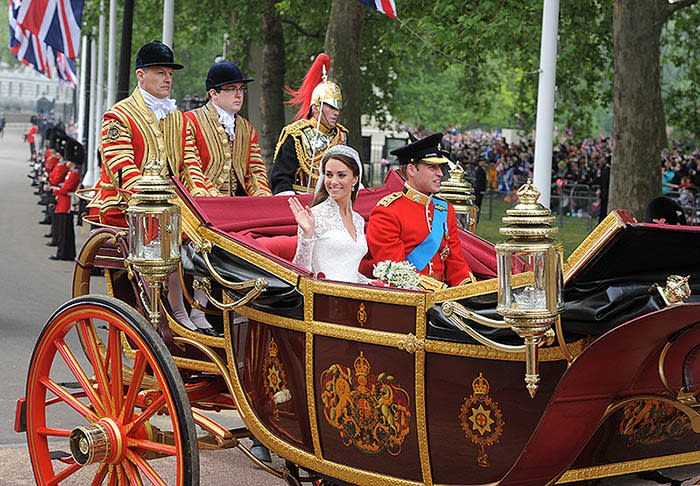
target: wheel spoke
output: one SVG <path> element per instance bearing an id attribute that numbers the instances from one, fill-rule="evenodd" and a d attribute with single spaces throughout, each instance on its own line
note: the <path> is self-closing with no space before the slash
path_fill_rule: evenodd
<path id="1" fill-rule="evenodd" d="M 121 408 L 123 393 L 122 358 L 121 333 L 117 327 L 112 325 L 109 329 L 108 343 L 107 352 L 108 368 L 111 372 L 111 395 L 113 398 L 113 409 L 116 414 Z"/>
<path id="2" fill-rule="evenodd" d="M 126 473 L 126 475 L 129 481 L 130 486 L 144 486 L 139 473 L 130 462 L 124 462 L 123 467 Z"/>
<path id="3" fill-rule="evenodd" d="M 108 468 L 106 463 L 100 463 L 95 476 L 92 482 L 91 481 L 91 486 L 101 486 L 108 472 Z"/>
<path id="4" fill-rule="evenodd" d="M 106 399 L 108 404 L 113 404 L 111 394 L 108 386 L 108 382 L 105 364 L 103 362 L 99 348 L 98 341 L 94 326 L 91 321 L 83 320 L 79 322 L 78 331 L 81 335 L 86 346 L 89 358 L 94 370 L 98 387 L 101 393 Z"/>
<path id="5" fill-rule="evenodd" d="M 111 464 L 109 465 L 108 486 L 117 486 L 117 476 L 115 468 L 115 466 Z"/>
<path id="6" fill-rule="evenodd" d="M 49 436 L 54 437 L 69 437 L 72 431 L 65 429 L 57 429 L 45 427 L 38 427 L 37 432 L 38 434 L 45 437 Z"/>
<path id="7" fill-rule="evenodd" d="M 91 422 L 95 422 L 99 419 L 96 414 L 81 402 L 76 399 L 65 390 L 48 377 L 42 377 L 39 382 L 63 400 L 67 404 L 77 412 Z"/>
<path id="8" fill-rule="evenodd" d="M 131 420 L 131 418 L 144 375 L 147 363 L 143 352 L 139 350 L 136 354 L 134 361 L 132 377 L 127 394 L 124 400 L 122 408 L 119 415 L 119 420 L 123 422 Z"/>
<path id="9" fill-rule="evenodd" d="M 128 485 L 128 482 L 123 465 L 119 464 L 115 466 L 117 478 L 117 484 L 120 486 L 124 485 Z"/>
<path id="10" fill-rule="evenodd" d="M 177 450 L 175 446 L 147 440 L 135 439 L 128 439 L 127 444 L 128 447 L 134 447 L 141 448 L 165 454 L 170 455 L 177 455 Z"/>
<path id="11" fill-rule="evenodd" d="M 57 485 L 66 478 L 74 473 L 78 470 L 82 468 L 81 464 L 75 463 L 65 469 L 53 478 L 47 482 L 47 486 Z"/>
<path id="12" fill-rule="evenodd" d="M 71 351 L 63 339 L 57 339 L 56 344 L 56 348 L 85 392 L 88 398 L 100 415 L 105 415 L 105 410 L 104 405 L 97 395 L 86 374 Z"/>
<path id="13" fill-rule="evenodd" d="M 146 477 L 154 486 L 166 486 L 165 482 L 156 472 L 150 465 L 150 464 L 141 457 L 136 454 L 131 450 L 127 450 L 127 457 Z"/>
<path id="14" fill-rule="evenodd" d="M 166 399 L 165 394 L 161 394 L 161 396 L 156 400 L 145 410 L 141 413 L 138 417 L 127 429 L 127 433 L 132 430 L 136 430 L 141 426 L 161 409 L 165 403 Z"/>

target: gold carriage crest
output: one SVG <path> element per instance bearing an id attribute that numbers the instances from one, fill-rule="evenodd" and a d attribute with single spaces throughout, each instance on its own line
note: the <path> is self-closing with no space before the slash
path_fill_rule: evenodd
<path id="1" fill-rule="evenodd" d="M 472 382 L 473 394 L 465 398 L 460 411 L 459 418 L 466 437 L 479 446 L 479 455 L 477 459 L 478 466 L 489 467 L 488 457 L 485 448 L 497 443 L 503 431 L 504 423 L 502 413 L 497 402 L 488 395 L 491 386 L 481 372 L 478 377 Z"/>
<path id="2" fill-rule="evenodd" d="M 378 375 L 370 374 L 370 364 L 361 351 L 353 365 L 353 370 L 340 364 L 333 364 L 321 374 L 320 383 L 322 392 L 321 397 L 324 407 L 325 420 L 338 431 L 345 446 L 353 445 L 362 452 L 369 455 L 377 455 L 385 451 L 392 455 L 400 454 L 404 440 L 409 433 L 410 401 L 408 393 L 402 388 L 394 377 L 383 372 Z"/>
<path id="3" fill-rule="evenodd" d="M 618 428 L 618 433 L 627 438 L 627 447 L 638 445 L 650 446 L 666 441 L 679 440 L 692 432 L 691 422 L 685 414 L 671 405 L 657 400 L 636 400 L 626 405 L 622 411 L 622 415 Z"/>
<path id="4" fill-rule="evenodd" d="M 265 392 L 273 404 L 273 418 L 279 421 L 279 410 L 277 404 L 286 401 L 284 395 L 288 394 L 286 374 L 284 367 L 278 357 L 278 346 L 274 338 L 271 338 L 268 348 L 268 353 L 264 365 L 264 382 Z"/>

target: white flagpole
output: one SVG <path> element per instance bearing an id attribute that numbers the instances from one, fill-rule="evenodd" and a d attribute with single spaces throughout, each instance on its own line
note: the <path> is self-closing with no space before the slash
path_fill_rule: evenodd
<path id="1" fill-rule="evenodd" d="M 553 127 L 558 36 L 559 0 L 544 0 L 541 43 L 539 84 L 538 89 L 534 175 L 534 185 L 542 192 L 538 202 L 549 208 L 550 204 L 552 157 Z"/>
<path id="2" fill-rule="evenodd" d="M 80 60 L 79 96 L 79 105 L 77 125 L 78 131 L 77 135 L 79 143 L 83 143 L 85 127 L 85 120 L 87 108 L 85 97 L 87 87 L 86 84 L 87 64 L 86 60 L 88 59 L 87 48 L 88 50 L 87 36 L 83 35 L 82 40 Z"/>
<path id="3" fill-rule="evenodd" d="M 173 26 L 174 4 L 174 0 L 164 0 L 163 13 L 163 23 L 162 42 L 167 45 L 172 49 L 173 47 Z"/>
<path id="4" fill-rule="evenodd" d="M 109 5 L 109 28 L 108 45 L 107 68 L 107 101 L 106 106 L 110 107 L 116 102 L 116 38 L 118 29 L 117 22 L 117 0 L 110 0 Z"/>
<path id="5" fill-rule="evenodd" d="M 93 27 L 93 35 L 90 44 L 91 53 L 90 58 L 90 95 L 89 120 L 88 125 L 89 129 L 88 138 L 88 168 L 84 177 L 84 183 L 85 187 L 94 185 L 96 161 L 96 148 L 95 144 L 96 138 L 94 133 L 96 125 L 95 121 L 96 115 L 97 65 L 97 43 L 95 39 L 96 29 Z"/>

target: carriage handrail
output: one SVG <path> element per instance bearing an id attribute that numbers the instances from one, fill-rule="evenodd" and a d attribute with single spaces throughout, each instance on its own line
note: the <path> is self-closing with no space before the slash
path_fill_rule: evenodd
<path id="1" fill-rule="evenodd" d="M 225 304 L 214 298 L 211 293 L 211 283 L 208 278 L 204 278 L 200 281 L 194 279 L 193 288 L 202 290 L 213 305 L 219 309 L 225 311 L 229 311 L 234 310 L 256 299 L 268 285 L 264 279 L 258 278 L 245 281 L 240 283 L 241 288 L 245 288 L 254 287 L 242 297 L 233 303 Z"/>
<path id="2" fill-rule="evenodd" d="M 461 317 L 472 320 L 489 327 L 496 328 L 507 329 L 512 327 L 501 320 L 495 320 L 481 315 L 467 308 L 456 302 L 445 302 L 442 306 L 442 311 L 448 319 L 452 313 L 456 314 Z"/>
<path id="3" fill-rule="evenodd" d="M 483 345 L 487 346 L 506 353 L 525 353 L 526 349 L 525 345 L 515 346 L 502 344 L 485 337 L 461 320 L 457 314 L 457 309 L 462 308 L 471 320 L 490 327 L 504 328 L 510 328 L 510 326 L 504 323 L 501 326 L 501 322 L 485 317 L 468 310 L 456 302 L 445 302 L 442 306 L 442 311 L 449 321 L 462 331 L 466 333 Z"/>
<path id="4" fill-rule="evenodd" d="M 211 242 L 205 240 L 203 243 L 195 243 L 194 248 L 197 253 L 201 253 L 206 266 L 214 279 L 221 285 L 233 290 L 243 290 L 253 286 L 262 286 L 260 292 L 265 289 L 268 285 L 267 281 L 261 278 L 253 279 L 242 282 L 233 282 L 226 279 L 219 274 L 214 268 L 209 259 L 209 253 L 211 252 L 212 246 Z"/>

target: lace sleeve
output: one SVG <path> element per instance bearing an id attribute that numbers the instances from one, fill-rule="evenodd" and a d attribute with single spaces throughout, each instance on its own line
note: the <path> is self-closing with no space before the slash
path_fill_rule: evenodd
<path id="1" fill-rule="evenodd" d="M 293 262 L 293 263 L 310 271 L 312 271 L 312 257 L 316 239 L 316 232 L 313 238 L 310 239 L 304 238 L 301 228 L 298 228 L 297 235 L 297 247 Z"/>

